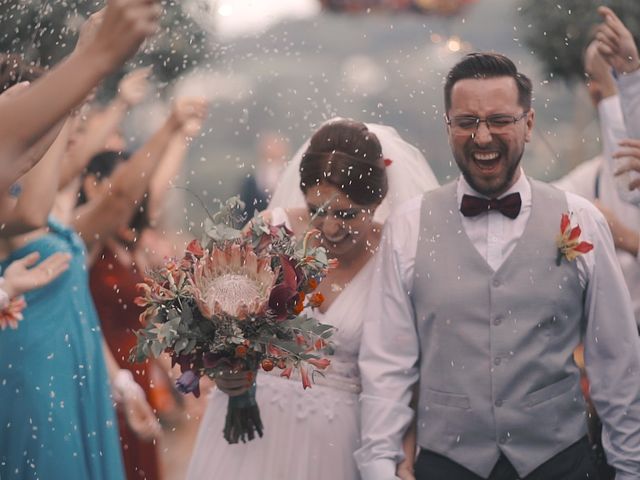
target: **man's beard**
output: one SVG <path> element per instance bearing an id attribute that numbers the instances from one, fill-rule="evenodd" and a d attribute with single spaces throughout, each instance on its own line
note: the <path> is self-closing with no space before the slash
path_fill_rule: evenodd
<path id="1" fill-rule="evenodd" d="M 506 192 L 510 187 L 515 176 L 520 166 L 521 160 L 524 153 L 524 147 L 519 153 L 514 162 L 508 161 L 507 168 L 504 180 L 494 186 L 485 182 L 482 185 L 475 181 L 473 176 L 470 172 L 469 166 L 476 161 L 473 158 L 472 149 L 464 147 L 464 158 L 462 163 L 454 154 L 457 165 L 468 184 L 477 192 L 490 198 L 500 195 Z M 509 149 L 503 144 L 497 144 L 498 148 L 492 148 L 500 153 L 500 162 L 504 162 L 506 157 L 506 153 Z M 490 148 L 481 149 L 475 148 L 473 150 L 479 151 L 484 150 L 493 150 Z"/>

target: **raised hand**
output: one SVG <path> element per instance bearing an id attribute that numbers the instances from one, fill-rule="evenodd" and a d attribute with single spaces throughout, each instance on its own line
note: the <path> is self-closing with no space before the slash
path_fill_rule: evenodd
<path id="1" fill-rule="evenodd" d="M 19 296 L 29 291 L 46 285 L 55 279 L 68 268 L 71 257 L 68 253 L 59 252 L 51 255 L 35 267 L 31 268 L 38 260 L 40 256 L 38 252 L 33 252 L 20 259 L 14 261 L 6 268 L 3 275 L 5 282 L 2 287 L 10 298 Z"/>
<path id="2" fill-rule="evenodd" d="M 637 46 L 636 46 L 631 33 L 615 13 L 608 7 L 602 6 L 598 8 L 598 13 L 602 16 L 603 22 L 598 26 L 596 37 L 599 52 L 617 73 L 622 74 L 630 73 L 640 68 L 640 60 Z"/>
<path id="3" fill-rule="evenodd" d="M 207 100 L 201 97 L 181 97 L 174 102 L 170 117 L 175 123 L 178 128 L 188 137 L 195 137 L 199 132 L 206 116 L 208 104 Z"/>
<path id="4" fill-rule="evenodd" d="M 162 10 L 158 0 L 109 0 L 105 8 L 90 16 L 88 20 L 81 30 L 80 37 L 76 48 L 81 49 L 85 48 L 103 58 L 106 63 L 105 67 L 111 71 L 116 69 L 127 59 L 134 55 L 145 39 L 155 33 L 158 28 L 158 23 Z"/>
<path id="5" fill-rule="evenodd" d="M 151 67 L 147 67 L 136 69 L 124 76 L 120 81 L 118 87 L 118 97 L 129 106 L 133 106 L 139 104 L 143 99 L 147 93 L 149 88 L 149 84 L 148 77 L 151 71 Z"/>
<path id="6" fill-rule="evenodd" d="M 640 140 L 634 139 L 626 139 L 619 142 L 620 149 L 613 153 L 613 158 L 618 159 L 624 159 L 624 163 L 615 171 L 615 175 L 622 175 L 628 172 L 634 171 L 640 173 Z M 634 178 L 628 186 L 629 190 L 640 189 L 640 178 Z"/>

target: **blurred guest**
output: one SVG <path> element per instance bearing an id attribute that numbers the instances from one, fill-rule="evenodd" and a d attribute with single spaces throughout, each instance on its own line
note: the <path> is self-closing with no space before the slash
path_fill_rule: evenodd
<path id="1" fill-rule="evenodd" d="M 611 159 L 615 157 L 632 157 L 640 151 L 633 146 L 640 145 L 640 141 L 625 139 L 629 133 L 640 132 L 640 64 L 637 47 L 629 31 L 610 9 L 603 7 L 599 10 L 604 19 L 593 42 L 586 48 L 584 60 L 590 95 L 599 115 L 604 149 L 602 154 L 582 164 L 554 184 L 559 187 L 578 194 L 595 202 L 607 219 L 612 232 L 618 258 L 632 297 L 636 322 L 640 327 L 640 261 L 637 256 L 640 243 L 640 207 L 627 202 L 622 197 L 621 186 L 617 184 Z M 617 39 L 615 46 L 610 46 L 609 37 Z M 617 79 L 613 76 L 612 69 L 616 72 Z"/>
<path id="2" fill-rule="evenodd" d="M 254 217 L 256 211 L 261 211 L 266 208 L 278 182 L 289 154 L 289 144 L 287 140 L 275 132 L 267 132 L 260 136 L 258 144 L 258 156 L 254 175 L 247 175 L 242 184 L 240 192 L 240 198 L 245 204 L 245 213 L 247 221 Z"/>
<path id="3" fill-rule="evenodd" d="M 158 217 L 171 180 L 180 168 L 186 156 L 188 140 L 199 132 L 204 112 L 204 103 L 198 99 L 179 99 L 164 125 L 150 141 L 154 145 L 146 146 L 132 156 L 125 152 L 105 151 L 92 158 L 83 177 L 79 198 L 79 209 L 89 211 L 79 230 L 91 248 L 90 286 L 107 343 L 120 368 L 130 370 L 137 383 L 143 386 L 145 395 L 160 415 L 172 415 L 178 397 L 172 396 L 172 387 L 163 367 L 157 362 L 148 362 L 143 365 L 131 365 L 128 354 L 137 342 L 133 331 L 140 328 L 139 317 L 142 310 L 133 302 L 138 295 L 136 285 L 143 281 L 146 268 L 158 262 L 152 253 L 162 248 L 155 243 L 150 244 L 148 232 L 151 228 L 152 220 Z M 160 478 L 156 446 L 152 438 L 142 438 L 128 426 L 124 415 L 120 414 L 119 419 L 123 455 L 127 477 L 131 479 L 144 478 L 151 480 Z M 112 194 L 118 191 L 127 192 L 128 196 L 120 199 Z M 105 219 L 104 211 L 116 211 Z M 91 233 L 97 228 L 101 229 L 98 237 Z M 130 188 L 129 182 L 135 182 L 135 188 Z M 146 163 L 147 169 L 140 167 Z"/>
<path id="4" fill-rule="evenodd" d="M 123 479 L 118 442 L 118 436 L 102 344 L 102 338 L 93 305 L 90 298 L 82 243 L 72 231 L 47 218 L 58 186 L 60 163 L 65 150 L 70 126 L 66 124 L 43 158 L 21 181 L 22 191 L 16 200 L 5 194 L 0 200 L 2 222 L 6 225 L 0 242 L 1 268 L 7 268 L 15 260 L 34 253 L 44 258 L 61 253 L 70 257 L 69 269 L 46 286 L 25 295 L 27 305 L 23 312 L 24 320 L 17 329 L 4 331 L 0 336 L 0 349 L 4 360 L 0 365 L 0 466 L 0 476 L 4 479 L 22 478 Z"/>

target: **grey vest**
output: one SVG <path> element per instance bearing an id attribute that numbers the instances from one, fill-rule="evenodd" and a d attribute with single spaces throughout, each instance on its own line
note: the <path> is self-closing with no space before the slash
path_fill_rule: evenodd
<path id="1" fill-rule="evenodd" d="M 416 315 L 416 326 L 421 344 L 418 420 L 418 442 L 420 446 L 442 454 L 481 476 L 488 477 L 501 452 L 509 459 L 520 475 L 524 476 L 586 434 L 585 406 L 579 383 L 579 372 L 572 358 L 572 351 L 580 341 L 583 330 L 583 308 L 584 290 L 580 285 L 576 263 L 563 259 L 560 266 L 556 265 L 557 248 L 554 240 L 559 232 L 561 215 L 568 210 L 565 194 L 550 186 L 530 179 L 532 190 L 532 210 L 525 230 L 512 253 L 495 273 L 478 252 L 465 233 L 458 208 L 455 182 L 425 194 L 422 205 L 420 237 L 416 256 L 414 286 L 411 295 Z"/>

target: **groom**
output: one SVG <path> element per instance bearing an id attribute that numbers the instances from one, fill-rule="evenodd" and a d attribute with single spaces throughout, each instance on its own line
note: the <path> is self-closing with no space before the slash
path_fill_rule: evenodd
<path id="1" fill-rule="evenodd" d="M 629 294 L 617 262 L 611 235 L 603 216 L 588 201 L 526 177 L 519 163 L 534 126 L 535 113 L 531 105 L 531 81 L 507 58 L 499 54 L 477 53 L 468 55 L 450 70 L 444 89 L 447 130 L 452 152 L 462 175 L 457 180 L 404 205 L 388 220 L 377 258 L 377 274 L 373 279 L 360 356 L 363 391 L 361 398 L 362 447 L 355 454 L 364 480 L 412 478 L 410 468 L 396 470 L 403 457 L 403 434 L 415 420 L 420 453 L 414 466 L 417 480 L 572 480 L 597 479 L 586 436 L 585 407 L 572 351 L 583 340 L 592 399 L 604 425 L 604 441 L 608 462 L 617 469 L 617 480 L 640 479 L 640 349 Z M 415 385 L 416 412 L 409 406 Z M 557 244 L 562 227 L 566 237 Z"/>

